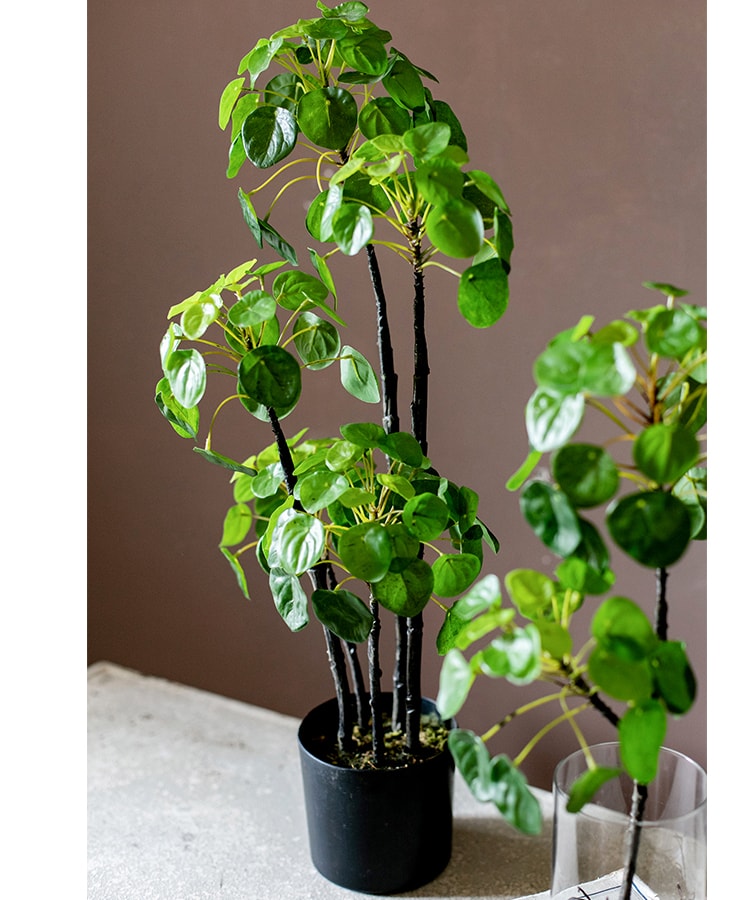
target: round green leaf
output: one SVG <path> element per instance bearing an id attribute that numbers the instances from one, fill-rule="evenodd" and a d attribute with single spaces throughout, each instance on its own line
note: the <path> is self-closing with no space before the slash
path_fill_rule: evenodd
<path id="1" fill-rule="evenodd" d="M 419 494 L 407 502 L 403 511 L 403 523 L 410 532 L 421 541 L 429 541 L 438 537 L 446 529 L 449 518 L 449 509 L 445 502 L 434 494 L 424 492 Z"/>
<path id="2" fill-rule="evenodd" d="M 468 589 L 479 573 L 481 566 L 480 561 L 475 555 L 463 553 L 461 554 L 443 555 L 433 563 L 434 593 L 441 597 L 454 597 Z"/>
<path id="3" fill-rule="evenodd" d="M 696 463 L 700 452 L 699 444 L 692 432 L 680 426 L 657 423 L 643 430 L 638 436 L 633 446 L 633 458 L 639 469 L 649 478 L 661 485 L 674 483 Z"/>
<path id="4" fill-rule="evenodd" d="M 418 189 L 427 202 L 437 205 L 446 202 L 452 198 L 461 197 L 464 183 L 464 176 L 459 166 L 453 161 L 438 157 L 431 159 L 419 166 L 415 173 L 415 177 Z"/>
<path id="5" fill-rule="evenodd" d="M 342 150 L 346 145 L 357 127 L 358 109 L 354 98 L 346 89 L 328 86 L 308 92 L 300 98 L 297 108 L 297 119 L 300 129 L 308 139 L 318 146 L 335 150 Z"/>
<path id="6" fill-rule="evenodd" d="M 280 567 L 290 574 L 299 575 L 304 573 L 320 560 L 325 547 L 325 530 L 320 520 L 304 512 L 288 509 L 283 512 L 277 521 L 273 536 L 272 542 L 277 553 Z"/>
<path id="7" fill-rule="evenodd" d="M 653 679 L 650 664 L 646 660 L 628 661 L 598 646 L 591 653 L 588 663 L 588 670 L 590 679 L 596 688 L 618 701 L 639 703 L 650 697 L 653 691 Z"/>
<path id="8" fill-rule="evenodd" d="M 248 352 L 241 360 L 238 372 L 239 392 L 246 394 L 252 403 L 280 410 L 289 411 L 296 403 L 301 393 L 301 374 L 299 364 L 286 350 L 277 346 L 260 346 Z"/>
<path id="9" fill-rule="evenodd" d="M 246 294 L 228 310 L 228 319 L 231 324 L 239 328 L 253 328 L 273 318 L 276 312 L 276 302 L 272 296 L 262 290 L 253 290 Z"/>
<path id="10" fill-rule="evenodd" d="M 393 555 L 390 566 L 390 572 L 401 572 L 418 558 L 421 545 L 419 540 L 410 533 L 403 523 L 394 523 L 386 527 L 391 542 Z"/>
<path id="11" fill-rule="evenodd" d="M 691 315 L 681 308 L 672 309 L 664 308 L 650 317 L 647 324 L 645 339 L 647 346 L 651 352 L 670 358 L 680 359 L 701 342 L 702 334 L 702 329 L 700 325 Z"/>
<path id="12" fill-rule="evenodd" d="M 273 295 L 277 303 L 285 309 L 296 311 L 305 303 L 319 305 L 325 301 L 329 292 L 328 287 L 315 276 L 299 271 L 286 271 L 276 276 L 273 285 Z"/>
<path id="13" fill-rule="evenodd" d="M 676 484 L 673 492 L 686 506 L 690 514 L 692 526 L 691 534 L 692 540 L 706 540 L 707 536 L 707 470 L 702 467 L 696 467 L 689 470 Z"/>
<path id="14" fill-rule="evenodd" d="M 267 168 L 274 165 L 290 154 L 296 144 L 297 134 L 297 126 L 294 116 L 289 110 L 275 106 L 261 106 L 248 115 L 243 124 L 241 133 L 246 156 L 257 168 Z"/>
<path id="15" fill-rule="evenodd" d="M 343 492 L 349 488 L 349 484 L 346 478 L 341 475 L 326 469 L 312 472 L 298 479 L 294 492 L 307 512 L 314 514 L 339 498 Z"/>
<path id="16" fill-rule="evenodd" d="M 416 110 L 425 106 L 425 92 L 419 72 L 407 59 L 399 58 L 390 69 L 389 73 L 383 79 L 383 86 L 391 97 L 400 105 L 409 110 Z"/>
<path id="17" fill-rule="evenodd" d="M 572 553 L 581 541 L 581 531 L 577 515 L 565 494 L 545 482 L 535 481 L 528 484 L 521 494 L 520 501 L 521 510 L 526 520 L 543 543 L 559 556 L 564 557 Z"/>
<path id="18" fill-rule="evenodd" d="M 393 550 L 389 534 L 384 526 L 376 522 L 365 522 L 346 530 L 338 539 L 338 552 L 342 562 L 351 575 L 371 584 L 382 579 L 389 570 L 393 554 Z"/>
<path id="19" fill-rule="evenodd" d="M 390 458 L 404 463 L 409 466 L 415 468 L 421 467 L 425 458 L 419 443 L 410 432 L 394 432 L 385 435 L 383 439 L 378 443 L 378 447 Z"/>
<path id="20" fill-rule="evenodd" d="M 630 494 L 612 503 L 608 510 L 606 520 L 611 536 L 621 549 L 641 564 L 653 568 L 668 567 L 679 559 L 687 548 L 691 538 L 691 518 L 686 506 L 672 494 L 656 491 Z"/>
<path id="21" fill-rule="evenodd" d="M 374 620 L 372 615 L 360 598 L 348 591 L 341 589 L 334 591 L 320 589 L 313 592 L 311 599 L 314 612 L 319 621 L 342 640 L 352 643 L 361 643 L 368 638 Z"/>
<path id="22" fill-rule="evenodd" d="M 370 101 L 363 106 L 359 114 L 358 125 L 365 138 L 370 139 L 382 134 L 392 134 L 403 135 L 411 126 L 410 114 L 390 97 L 379 97 Z"/>
<path id="23" fill-rule="evenodd" d="M 416 160 L 425 159 L 439 155 L 448 147 L 451 137 L 451 131 L 449 126 L 443 123 L 431 122 L 409 129 L 404 135 L 404 145 Z"/>
<path id="24" fill-rule="evenodd" d="M 175 399 L 178 403 L 187 410 L 197 406 L 205 391 L 206 385 L 206 367 L 203 357 L 196 349 L 182 350 L 178 349 L 171 352 L 165 360 L 164 371 Z"/>
<path id="25" fill-rule="evenodd" d="M 628 598 L 617 596 L 606 599 L 599 607 L 591 621 L 591 634 L 605 650 L 628 661 L 637 661 L 645 659 L 656 648 L 658 640 L 653 630 L 650 620 L 639 606 Z"/>
<path id="26" fill-rule="evenodd" d="M 539 452 L 547 452 L 561 446 L 575 434 L 582 420 L 585 409 L 585 399 L 583 393 L 571 394 L 563 394 L 543 388 L 538 388 L 528 401 L 525 412 L 526 427 L 529 441 L 533 449 Z"/>
<path id="27" fill-rule="evenodd" d="M 302 90 L 302 82 L 296 74 L 289 72 L 284 72 L 273 77 L 266 86 L 263 95 L 263 102 L 268 105 L 279 106 L 293 112 Z"/>
<path id="28" fill-rule="evenodd" d="M 425 225 L 428 238 L 436 248 L 450 257 L 463 258 L 471 257 L 478 253 L 482 246 L 484 234 L 484 226 L 481 214 L 475 205 L 461 198 L 453 198 L 433 208 L 427 217 Z"/>
<path id="29" fill-rule="evenodd" d="M 476 676 L 459 650 L 453 648 L 447 652 L 441 668 L 438 693 L 436 704 L 440 715 L 445 719 L 450 719 L 459 712 L 467 698 L 472 684 Z M 470 740 L 467 731 L 457 735 L 455 729 L 449 733 L 449 742 L 459 770 L 464 774 L 472 764 L 469 760 L 469 754 L 476 753 L 473 738 L 477 736 L 472 734 Z M 489 764 L 489 757 L 484 744 L 480 742 L 480 749 Z M 464 737 L 466 737 L 466 746 L 464 751 Z"/>
<path id="30" fill-rule="evenodd" d="M 594 507 L 612 498 L 617 491 L 619 483 L 619 473 L 613 458 L 604 448 L 590 444 L 581 443 L 564 446 L 555 453 L 552 459 L 552 473 L 559 486 L 577 508 Z"/>
<path id="31" fill-rule="evenodd" d="M 505 586 L 510 598 L 521 614 L 528 618 L 536 618 L 542 612 L 550 607 L 556 594 L 556 587 L 554 581 L 548 576 L 543 573 L 530 569 L 519 568 L 509 571 L 505 577 Z"/>
<path id="32" fill-rule="evenodd" d="M 429 564 L 422 559 L 415 559 L 405 568 L 398 572 L 390 572 L 372 586 L 373 597 L 384 607 L 397 615 L 412 617 L 418 615 L 428 603 L 433 589 L 433 575 Z"/>
<path id="33" fill-rule="evenodd" d="M 499 259 L 494 257 L 473 265 L 464 271 L 459 279 L 458 298 L 458 307 L 461 314 L 470 325 L 477 328 L 489 327 L 499 320 L 507 309 L 509 294 L 507 272 Z"/>
<path id="34" fill-rule="evenodd" d="M 335 440 L 326 454 L 326 464 L 333 472 L 344 472 L 353 466 L 362 456 L 362 448 L 359 446 L 347 440 Z"/>
<path id="35" fill-rule="evenodd" d="M 239 503 L 229 508 L 224 518 L 222 535 L 220 546 L 235 546 L 244 540 L 248 533 L 252 522 L 252 512 L 246 503 Z"/>
<path id="36" fill-rule="evenodd" d="M 337 359 L 341 344 L 338 331 L 334 325 L 309 312 L 305 312 L 298 317 L 294 325 L 294 344 L 303 363 L 311 370 L 319 370 L 327 367 Z"/>
<path id="37" fill-rule="evenodd" d="M 365 31 L 362 35 L 342 39 L 337 46 L 340 53 L 346 63 L 358 72 L 373 76 L 380 76 L 384 74 L 387 68 L 388 59 L 384 40 L 379 36 L 385 33 L 379 32 Z"/>
<path id="38" fill-rule="evenodd" d="M 365 449 L 378 448 L 385 438 L 386 433 L 382 426 L 375 423 L 365 422 L 363 423 L 349 423 L 341 426 L 340 431 L 343 437 L 348 441 L 356 445 Z"/>

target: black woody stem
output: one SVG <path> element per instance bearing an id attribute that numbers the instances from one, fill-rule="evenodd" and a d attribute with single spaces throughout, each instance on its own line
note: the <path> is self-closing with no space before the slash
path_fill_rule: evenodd
<path id="1" fill-rule="evenodd" d="M 412 433 L 421 446 L 423 453 L 427 455 L 427 410 L 429 367 L 426 331 L 425 291 L 419 223 L 415 221 L 410 224 L 414 287 L 413 318 L 414 340 L 414 368 L 411 413 Z M 411 753 L 419 752 L 419 735 L 421 715 L 421 673 L 423 630 L 423 617 L 421 613 L 407 621 L 406 724 L 406 746 Z"/>
<path id="2" fill-rule="evenodd" d="M 337 741 L 340 749 L 345 750 L 351 738 L 351 708 L 346 670 L 346 662 L 341 642 L 328 628 L 324 627 L 326 647 L 333 679 L 338 708 L 338 726 Z M 292 455 L 277 414 L 273 406 L 267 409 L 289 497 L 293 495 L 296 479 Z M 315 589 L 326 589 L 328 585 L 328 573 L 331 569 L 330 564 L 313 567 L 309 573 Z M 295 508 L 301 508 L 299 502 L 295 501 Z"/>
<path id="3" fill-rule="evenodd" d="M 381 673 L 379 655 L 379 638 L 381 628 L 378 603 L 375 599 L 371 597 L 370 608 L 373 618 L 373 623 L 368 640 L 369 677 L 370 685 L 370 709 L 372 722 L 371 726 L 373 763 L 376 768 L 382 764 L 383 748 L 383 729 L 382 706 L 380 684 Z"/>
<path id="4" fill-rule="evenodd" d="M 619 900 L 630 900 L 635 873 L 647 795 L 647 787 L 636 782 L 633 789 L 627 839 L 627 858 Z"/>
<path id="5" fill-rule="evenodd" d="M 667 640 L 668 626 L 667 615 L 668 617 L 667 588 L 668 571 L 664 568 L 656 568 L 657 595 L 655 631 L 660 640 Z"/>

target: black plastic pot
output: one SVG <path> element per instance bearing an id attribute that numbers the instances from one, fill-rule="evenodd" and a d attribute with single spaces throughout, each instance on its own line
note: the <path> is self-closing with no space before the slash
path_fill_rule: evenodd
<path id="1" fill-rule="evenodd" d="M 447 747 L 436 756 L 396 769 L 351 769 L 334 765 L 320 758 L 335 740 L 338 718 L 336 700 L 330 700 L 315 708 L 302 720 L 298 734 L 311 858 L 316 868 L 325 878 L 342 887 L 371 894 L 390 894 L 415 889 L 433 880 L 449 863 L 452 847 L 453 759 Z M 422 713 L 434 713 L 435 704 L 425 698 Z M 383 694 L 384 705 L 390 709 L 391 695 Z"/>

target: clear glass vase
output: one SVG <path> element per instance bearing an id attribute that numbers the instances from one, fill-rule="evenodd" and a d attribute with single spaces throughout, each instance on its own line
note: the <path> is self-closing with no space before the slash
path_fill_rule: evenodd
<path id="1" fill-rule="evenodd" d="M 658 775 L 648 786 L 648 798 L 640 831 L 635 878 L 629 900 L 706 900 L 707 777 L 705 771 L 690 758 L 668 749 L 661 749 Z M 558 764 L 553 778 L 554 818 L 551 900 L 620 900 L 622 883 L 627 865 L 629 822 L 634 783 L 624 774 L 601 787 L 591 802 L 575 815 L 566 811 L 571 784 L 588 769 L 584 751 L 576 751 Z M 619 745 L 614 742 L 592 746 L 590 750 L 597 765 L 620 768 Z"/>

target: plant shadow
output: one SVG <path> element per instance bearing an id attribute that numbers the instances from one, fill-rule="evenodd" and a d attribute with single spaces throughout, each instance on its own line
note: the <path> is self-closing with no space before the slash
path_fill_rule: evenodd
<path id="1" fill-rule="evenodd" d="M 459 816 L 454 819 L 453 850 L 451 861 L 443 873 L 436 879 L 424 887 L 398 895 L 404 897 L 439 898 L 443 897 L 498 898 L 521 898 L 549 890 L 552 834 L 552 823 L 546 819 L 541 835 L 530 836 L 519 833 L 497 815 L 484 817 Z"/>

